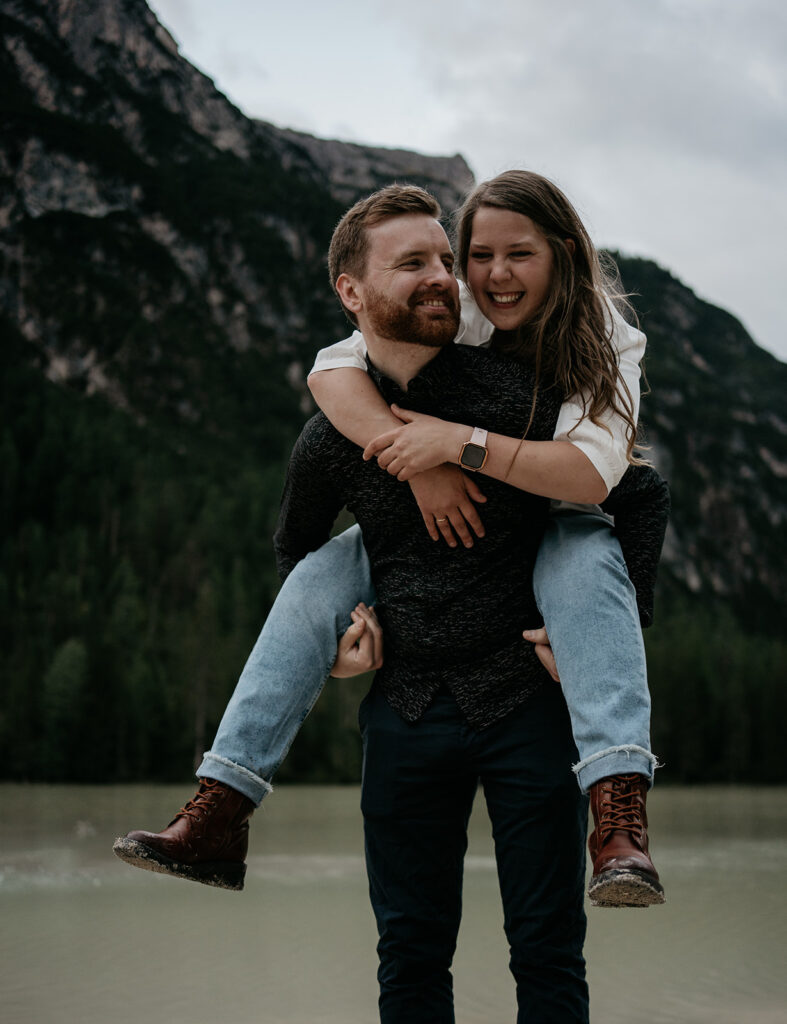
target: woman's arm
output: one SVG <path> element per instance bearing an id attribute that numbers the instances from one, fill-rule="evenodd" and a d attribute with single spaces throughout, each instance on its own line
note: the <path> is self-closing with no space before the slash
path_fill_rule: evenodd
<path id="1" fill-rule="evenodd" d="M 581 398 L 571 398 L 561 408 L 553 441 L 526 441 L 490 433 L 487 443 L 489 454 L 482 473 L 542 496 L 585 504 L 599 504 L 620 480 L 628 467 L 626 423 L 614 410 L 607 410 L 598 425 L 587 418 Z M 434 418 L 425 417 L 418 421 L 420 432 L 410 427 L 393 429 L 366 447 L 365 457 L 377 456 L 381 466 L 403 481 L 437 461 L 458 462 L 462 444 L 468 440 L 472 431 L 468 425 L 449 424 Z M 640 362 L 645 350 L 645 334 L 627 324 L 611 303 L 607 303 L 613 342 L 618 355 L 621 396 L 628 390 L 635 422 L 638 414 L 640 394 Z M 416 418 L 402 413 L 402 420 L 412 426 Z"/>
<path id="2" fill-rule="evenodd" d="M 399 410 L 402 419 L 392 411 L 366 372 L 356 367 L 345 366 L 310 373 L 308 383 L 315 400 L 333 425 L 354 443 L 366 447 L 363 457 L 370 458 L 379 451 L 378 464 L 403 481 L 409 481 L 443 463 L 458 465 L 462 444 L 470 438 L 473 428 Z M 582 449 L 566 441 L 530 442 L 491 433 L 488 440 L 489 457 L 482 473 L 538 495 L 582 503 L 598 503 L 608 495 L 604 480 Z M 460 528 L 465 516 L 455 516 L 454 510 L 463 504 L 434 494 L 427 507 L 418 503 L 427 525 L 443 518 L 443 513 L 456 530 L 458 525 L 463 544 L 469 539 Z M 420 426 L 427 422 L 440 426 L 440 430 L 402 432 L 404 422 L 411 423 L 417 419 Z M 482 535 L 471 521 L 477 535 Z"/>
<path id="3" fill-rule="evenodd" d="M 487 439 L 488 456 L 481 473 L 535 494 L 566 501 L 595 504 L 607 497 L 606 484 L 592 462 L 579 448 L 567 441 L 527 441 L 490 432 Z M 458 465 L 463 444 L 470 440 L 473 426 L 449 422 L 394 406 L 393 410 L 401 420 L 400 425 L 375 439 L 364 451 L 364 458 L 377 457 L 380 466 L 403 481 L 436 465 L 450 462 Z"/>
<path id="4" fill-rule="evenodd" d="M 397 409 L 398 416 L 392 411 L 366 372 L 354 366 L 313 372 L 307 380 L 316 402 L 337 429 L 359 446 L 366 446 L 363 457 L 370 458 L 377 453 L 379 465 L 402 480 L 410 482 L 443 463 L 458 465 L 462 444 L 470 438 L 472 427 Z M 482 473 L 533 493 L 552 498 L 583 503 L 598 503 L 608 495 L 606 485 L 588 456 L 570 441 L 527 441 L 490 433 L 488 443 L 489 456 Z M 470 521 L 462 510 L 465 505 L 459 494 L 452 496 L 442 491 L 450 482 L 445 478 L 414 490 L 430 535 L 444 524 L 438 520 L 447 519 L 466 546 L 471 539 L 464 524 L 467 520 L 479 537 L 481 522 L 471 505 L 467 504 Z M 403 423 L 414 426 L 411 431 Z"/>
<path id="5" fill-rule="evenodd" d="M 603 416 L 603 424 L 595 424 L 586 417 L 581 399 L 568 399 L 561 408 L 553 442 L 527 442 L 490 434 L 489 457 L 483 473 L 532 492 L 555 499 L 592 504 L 600 502 L 622 477 L 628 465 L 625 425 L 621 417 L 610 410 Z M 399 437 L 393 434 L 401 425 L 366 374 L 366 348 L 362 335 L 357 330 L 351 337 L 320 351 L 307 382 L 317 403 L 338 430 L 359 445 L 366 446 L 366 458 L 377 453 L 381 430 L 390 441 Z M 638 413 L 640 393 L 640 362 L 645 350 L 646 336 L 628 324 L 607 300 L 613 342 L 618 354 L 620 376 L 631 396 L 635 421 Z M 419 458 L 417 452 L 392 451 L 379 464 L 403 480 L 411 480 L 428 465 L 438 465 L 440 461 L 457 464 L 462 443 L 469 438 L 469 428 L 454 424 L 463 430 L 446 440 L 445 458 L 437 460 L 427 452 Z M 463 326 L 457 339 L 460 343 L 485 344 L 491 327 L 478 313 L 475 319 L 467 313 L 476 307 L 465 293 L 462 297 Z M 425 520 L 434 527 L 433 511 L 440 519 L 439 503 L 427 511 L 418 499 Z M 398 453 L 400 461 L 391 468 Z M 483 321 L 484 331 L 475 321 Z"/>
<path id="6" fill-rule="evenodd" d="M 360 447 L 364 447 L 381 433 L 401 425 L 400 421 L 392 411 L 365 370 L 350 365 L 338 368 L 314 371 L 309 375 L 307 382 L 316 403 L 337 430 Z"/>

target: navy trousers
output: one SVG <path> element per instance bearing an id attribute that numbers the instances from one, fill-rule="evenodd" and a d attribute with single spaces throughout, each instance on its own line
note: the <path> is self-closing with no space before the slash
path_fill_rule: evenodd
<path id="1" fill-rule="evenodd" d="M 471 807 L 479 783 L 483 790 L 492 824 L 511 970 L 516 983 L 519 1024 L 588 1024 L 588 992 L 585 978 L 584 847 L 588 809 L 570 767 L 578 759 L 560 686 L 546 682 L 531 698 L 500 721 L 480 732 L 468 725 L 450 694 L 443 691 L 417 723 L 405 723 L 374 686 L 358 712 L 364 747 L 362 805 L 370 895 L 378 927 L 380 1018 L 383 1024 L 454 1024 L 451 966 L 461 916 L 463 865 Z"/>

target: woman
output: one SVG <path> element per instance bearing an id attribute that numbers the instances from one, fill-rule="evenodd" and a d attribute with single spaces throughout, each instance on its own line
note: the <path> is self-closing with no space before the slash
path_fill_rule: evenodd
<path id="1" fill-rule="evenodd" d="M 477 304 L 465 310 L 464 343 L 485 343 L 534 365 L 541 387 L 558 386 L 565 399 L 553 442 L 537 442 L 501 436 L 477 437 L 470 426 L 388 409 L 366 374 L 360 334 L 319 356 L 309 384 L 333 424 L 412 488 L 431 536 L 456 546 L 455 534 L 468 546 L 484 529 L 473 503 L 485 500 L 476 483 L 459 470 L 458 463 L 560 502 L 599 502 L 633 458 L 643 336 L 629 329 L 607 301 L 597 255 L 574 209 L 552 183 L 529 172 L 510 172 L 476 188 L 458 215 L 460 268 Z M 590 793 L 597 826 L 590 843 L 595 862 L 590 899 L 602 905 L 643 905 L 664 901 L 661 886 L 648 854 L 643 800 L 656 762 L 649 748 L 649 701 L 636 597 L 609 520 L 595 507 L 580 509 L 557 505 L 539 555 L 534 585 L 571 713 L 580 759 L 575 768 L 581 789 Z M 291 574 L 251 656 L 210 751 L 197 773 L 243 793 L 256 805 L 270 787 L 269 780 L 317 696 L 336 654 L 336 636 L 346 625 L 344 610 L 362 599 L 340 649 L 338 673 L 351 674 L 346 664 L 361 670 L 379 659 L 379 634 L 368 608 L 374 598 L 359 531 L 354 528 L 307 557 Z M 533 638 L 546 665 L 552 656 L 543 632 Z M 472 455 L 483 455 L 483 464 L 468 462 Z M 361 638 L 360 656 L 352 647 Z"/>
<path id="2" fill-rule="evenodd" d="M 610 522 L 597 507 L 565 504 L 599 502 L 633 462 L 643 336 L 627 327 L 606 298 L 615 291 L 575 210 L 555 184 L 531 172 L 509 171 L 475 189 L 457 214 L 459 270 L 483 319 L 464 308 L 466 322 L 458 340 L 470 345 L 490 341 L 491 346 L 534 365 L 539 382 L 558 385 L 566 398 L 552 443 L 489 435 L 482 473 L 556 500 L 535 569 L 534 585 L 547 630 L 527 637 L 539 642 L 539 654 L 556 679 L 559 671 L 580 756 L 574 768 L 582 791 L 590 793 L 597 828 L 590 842 L 595 861 L 590 900 L 602 905 L 663 903 L 663 891 L 648 855 L 644 801 L 656 762 L 649 748 L 649 699 L 643 646 L 633 593 Z M 472 543 L 467 524 L 483 532 L 469 498 L 478 497 L 461 476 L 429 476 L 433 468 L 459 462 L 463 444 L 471 439 L 472 427 L 384 407 L 379 394 L 362 372 L 362 338 L 356 333 L 350 340 L 320 354 L 309 381 L 316 399 L 335 426 L 402 481 L 410 481 L 429 532 L 455 544 L 452 527 L 466 544 Z M 370 441 L 371 433 L 387 418 L 392 428 Z M 556 666 L 545 643 L 547 632 L 555 651 Z"/>

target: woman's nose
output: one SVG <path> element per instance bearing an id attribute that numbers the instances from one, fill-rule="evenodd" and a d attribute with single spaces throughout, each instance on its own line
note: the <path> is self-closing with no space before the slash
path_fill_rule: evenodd
<path id="1" fill-rule="evenodd" d="M 497 281 L 502 281 L 507 280 L 510 276 L 510 268 L 506 259 L 493 259 L 490 268 L 490 279 Z"/>

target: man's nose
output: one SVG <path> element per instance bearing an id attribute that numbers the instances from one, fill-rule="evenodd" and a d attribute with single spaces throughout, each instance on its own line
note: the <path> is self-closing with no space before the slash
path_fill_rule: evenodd
<path id="1" fill-rule="evenodd" d="M 454 280 L 454 274 L 445 264 L 441 259 L 437 259 L 430 263 L 428 269 L 428 283 L 435 286 L 446 287 L 451 285 Z"/>

